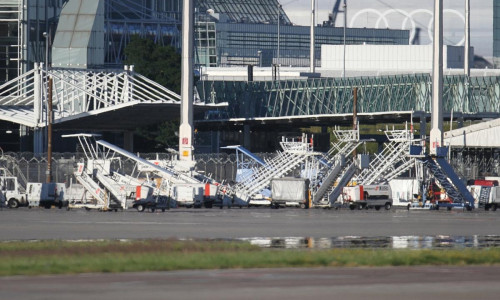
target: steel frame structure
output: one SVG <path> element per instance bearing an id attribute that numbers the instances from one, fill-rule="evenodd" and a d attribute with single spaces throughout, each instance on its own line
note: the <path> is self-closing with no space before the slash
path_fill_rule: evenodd
<path id="1" fill-rule="evenodd" d="M 61 122 L 68 118 L 74 118 L 91 113 L 97 114 L 105 111 L 143 102 L 180 103 L 180 96 L 151 80 L 133 71 L 133 69 L 126 66 L 124 71 L 100 70 L 62 69 L 55 68 L 47 70 L 41 65 L 36 65 L 34 69 L 0 86 L 0 118 L 27 126 L 34 127 L 42 127 L 46 126 L 48 82 L 50 76 L 53 81 L 53 105 L 55 116 L 55 122 Z"/>
<path id="2" fill-rule="evenodd" d="M 400 111 L 417 111 L 430 112 L 431 86 L 431 77 L 427 74 L 413 74 L 374 77 L 330 78 L 271 81 L 245 82 L 237 81 L 199 81 L 197 87 L 201 99 L 210 102 L 229 102 L 227 112 L 230 118 L 276 117 L 353 113 L 353 97 L 352 88 L 358 87 L 357 113 L 366 113 Z M 447 114 L 452 111 L 470 115 L 479 114 L 500 114 L 500 76 L 485 76 L 471 77 L 467 80 L 464 76 L 445 76 L 443 94 L 444 110 Z"/>

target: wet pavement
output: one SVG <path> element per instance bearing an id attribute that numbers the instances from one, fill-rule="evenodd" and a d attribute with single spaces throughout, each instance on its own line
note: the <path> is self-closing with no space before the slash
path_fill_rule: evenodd
<path id="1" fill-rule="evenodd" d="M 0 210 L 0 240 L 6 241 L 11 240 L 62 239 L 70 240 L 93 239 L 190 238 L 215 239 L 247 239 L 253 243 L 276 247 L 343 247 L 422 248 L 465 247 L 482 247 L 491 244 L 497 245 L 500 225 L 500 212 L 477 210 L 470 212 L 460 210 L 446 211 L 409 211 L 402 209 L 395 209 L 387 211 L 364 210 L 360 211 L 288 208 L 284 209 L 254 208 L 174 209 L 164 212 L 146 212 L 140 213 L 134 210 L 119 212 L 104 212 L 80 210 L 38 209 L 21 208 Z"/>

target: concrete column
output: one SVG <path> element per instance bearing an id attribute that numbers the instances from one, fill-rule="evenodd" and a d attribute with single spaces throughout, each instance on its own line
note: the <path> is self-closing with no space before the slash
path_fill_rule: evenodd
<path id="1" fill-rule="evenodd" d="M 251 149 L 251 136 L 250 125 L 244 125 L 243 128 L 243 147 L 248 148 L 246 149 Z"/>
<path id="2" fill-rule="evenodd" d="M 219 153 L 220 149 L 220 131 L 212 131 L 211 134 L 211 152 L 214 153 Z"/>
<path id="3" fill-rule="evenodd" d="M 124 149 L 130 152 L 133 152 L 134 136 L 133 131 L 126 131 L 122 134 L 124 135 L 123 141 L 124 139 Z"/>
<path id="4" fill-rule="evenodd" d="M 426 131 L 427 123 L 425 115 L 425 113 L 422 113 L 421 117 L 420 115 L 420 137 L 421 139 L 425 139 L 426 137 Z"/>
<path id="5" fill-rule="evenodd" d="M 45 132 L 45 128 L 35 128 L 34 130 L 33 143 L 33 151 L 35 155 L 44 153 L 45 148 L 44 141 Z"/>

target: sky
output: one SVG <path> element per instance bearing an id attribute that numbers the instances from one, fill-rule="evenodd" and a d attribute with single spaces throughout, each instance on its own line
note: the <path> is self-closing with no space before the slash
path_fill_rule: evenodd
<path id="1" fill-rule="evenodd" d="M 365 27 L 376 28 L 377 22 L 380 28 L 402 29 L 404 24 L 404 29 L 421 28 L 420 40 L 422 45 L 431 43 L 428 34 L 428 25 L 432 21 L 430 13 L 434 10 L 434 0 L 347 0 L 347 26 L 361 28 Z M 470 0 L 471 45 L 474 49 L 475 54 L 488 58 L 492 56 L 493 38 L 492 30 L 493 26 L 493 0 Z M 465 0 L 444 0 L 444 43 L 448 45 L 463 45 L 464 31 Z M 291 21 L 298 25 L 310 25 L 310 0 L 279 0 Z M 316 0 L 317 12 L 317 23 L 321 24 L 328 19 L 328 14 L 332 11 L 335 0 Z M 343 14 L 338 14 L 336 26 L 343 27 Z M 379 17 L 385 13 L 386 24 L 383 18 Z"/>

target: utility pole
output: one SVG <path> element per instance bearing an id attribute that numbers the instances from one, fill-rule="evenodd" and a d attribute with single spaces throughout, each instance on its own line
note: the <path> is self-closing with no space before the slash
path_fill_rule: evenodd
<path id="1" fill-rule="evenodd" d="M 430 141 L 430 155 L 437 155 L 437 148 L 443 146 L 443 106 L 442 101 L 443 79 L 443 4 L 442 0 L 435 0 L 434 15 L 434 38 L 433 43 L 434 47 L 433 56 L 433 71 L 432 102 Z"/>

